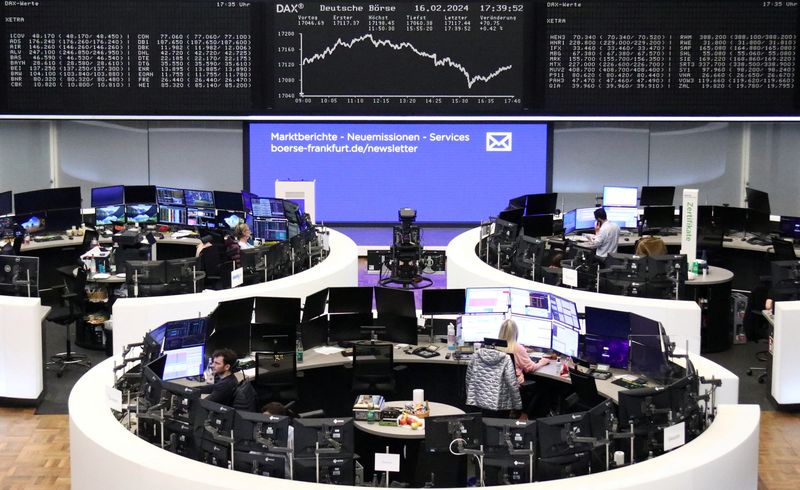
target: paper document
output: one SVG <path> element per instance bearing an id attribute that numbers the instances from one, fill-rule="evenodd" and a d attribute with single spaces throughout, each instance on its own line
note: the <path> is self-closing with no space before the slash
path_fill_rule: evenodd
<path id="1" fill-rule="evenodd" d="M 320 354 L 327 355 L 339 353 L 343 351 L 345 349 L 338 347 L 328 346 L 324 346 L 322 347 L 318 347 L 312 350 Z"/>

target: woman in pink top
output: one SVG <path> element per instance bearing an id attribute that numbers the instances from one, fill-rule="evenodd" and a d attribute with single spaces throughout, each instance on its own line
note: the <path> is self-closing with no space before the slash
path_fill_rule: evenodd
<path id="1" fill-rule="evenodd" d="M 525 381 L 524 374 L 532 372 L 546 365 L 550 362 L 548 358 L 541 358 L 539 362 L 534 363 L 530 358 L 524 346 L 517 343 L 518 333 L 518 328 L 516 324 L 513 320 L 509 319 L 504 321 L 501 325 L 499 333 L 499 338 L 508 342 L 507 352 L 513 353 L 518 382 L 521 384 Z"/>

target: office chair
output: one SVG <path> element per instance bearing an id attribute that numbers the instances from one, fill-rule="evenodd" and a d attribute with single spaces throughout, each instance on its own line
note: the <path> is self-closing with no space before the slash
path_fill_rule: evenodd
<path id="1" fill-rule="evenodd" d="M 358 394 L 378 394 L 386 396 L 395 393 L 396 388 L 394 372 L 393 353 L 393 343 L 365 341 L 354 343 L 353 351 L 352 391 Z"/>
<path id="2" fill-rule="evenodd" d="M 719 257 L 723 247 L 724 231 L 721 227 L 713 226 L 707 226 L 703 227 L 698 227 L 697 234 L 697 242 L 698 256 L 702 256 L 702 252 L 706 252 L 709 265 L 716 265 L 720 262 Z"/>
<path id="3" fill-rule="evenodd" d="M 745 315 L 743 319 L 743 325 L 747 339 L 756 342 L 767 342 L 769 335 L 769 325 L 767 321 L 763 316 L 762 312 L 768 297 L 768 292 L 771 278 L 766 277 L 762 277 L 759 284 L 753 288 L 748 299 Z M 756 381 L 763 384 L 766 380 L 768 373 L 766 367 L 760 366 L 749 366 L 746 372 L 747 376 L 752 376 L 754 372 L 761 372 Z M 769 353 L 768 349 L 757 351 L 755 355 L 757 361 L 766 363 Z"/>
<path id="4" fill-rule="evenodd" d="M 588 374 L 586 374 L 574 369 L 570 369 L 569 373 L 572 386 L 577 397 L 576 402 L 571 406 L 578 411 L 584 411 L 592 408 L 605 399 L 598 393 L 595 378 Z"/>
<path id="5" fill-rule="evenodd" d="M 796 255 L 793 242 L 781 239 L 782 238 L 772 237 L 771 241 L 774 255 L 771 260 L 796 260 Z"/>
<path id="6" fill-rule="evenodd" d="M 62 308 L 53 310 L 47 317 L 48 321 L 64 326 L 66 330 L 66 350 L 51 357 L 51 361 L 47 363 L 47 367 L 52 366 L 58 368 L 57 377 L 61 377 L 67 365 L 73 364 L 84 367 L 90 368 L 92 364 L 86 355 L 74 353 L 71 349 L 71 344 L 69 326 L 74 323 L 77 329 L 78 321 L 82 321 L 85 315 L 86 291 L 85 287 L 87 274 L 84 268 L 78 268 L 71 292 L 65 283 L 63 287 L 65 292 L 61 294 Z"/>
<path id="7" fill-rule="evenodd" d="M 642 237 L 636 242 L 635 251 L 635 255 L 640 256 L 650 256 L 667 255 L 668 253 L 667 248 L 662 238 L 649 236 L 651 237 Z"/>
<path id="8" fill-rule="evenodd" d="M 253 384 L 257 394 L 259 407 L 270 401 L 277 401 L 285 404 L 298 399 L 296 354 L 293 350 L 285 352 L 255 352 L 255 376 Z"/>
<path id="9" fill-rule="evenodd" d="M 85 229 L 84 232 L 81 250 L 81 255 L 91 250 L 93 241 L 98 239 L 99 235 L 97 231 L 88 229 Z"/>
<path id="10" fill-rule="evenodd" d="M 200 251 L 200 267 L 206 274 L 205 281 L 208 289 L 220 289 L 221 275 L 221 266 L 223 263 L 224 247 L 215 244 Z M 230 282 L 230 277 L 228 272 L 228 282 Z"/>
<path id="11" fill-rule="evenodd" d="M 21 235 L 15 237 L 13 243 L 13 247 L 14 255 L 18 257 L 21 253 L 21 247 L 23 243 L 24 237 Z"/>
<path id="12" fill-rule="evenodd" d="M 500 350 L 488 347 L 484 347 L 474 353 L 468 365 L 466 375 L 466 405 L 478 408 L 484 416 L 498 417 L 505 418 L 510 410 L 518 410 L 522 408 L 522 404 L 519 386 L 512 356 Z"/>

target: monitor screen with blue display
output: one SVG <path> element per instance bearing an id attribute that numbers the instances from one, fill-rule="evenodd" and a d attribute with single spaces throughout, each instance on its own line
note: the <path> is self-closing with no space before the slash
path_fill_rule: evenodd
<path id="1" fill-rule="evenodd" d="M 576 220 L 577 210 L 571 210 L 571 211 L 564 213 L 562 220 L 563 220 L 564 235 L 574 232 L 577 228 L 576 224 Z"/>
<path id="2" fill-rule="evenodd" d="M 126 221 L 126 209 L 124 205 L 108 205 L 110 206 L 96 207 L 95 210 L 95 224 L 98 226 L 120 224 L 124 224 Z"/>
<path id="3" fill-rule="evenodd" d="M 634 207 L 604 207 L 609 221 L 616 223 L 621 228 L 637 228 L 638 224 L 638 217 L 639 215 L 638 208 Z"/>
<path id="4" fill-rule="evenodd" d="M 215 204 L 214 199 L 214 191 L 198 190 L 194 190 L 184 189 L 184 195 L 186 206 L 190 207 L 207 208 L 214 208 Z"/>
<path id="5" fill-rule="evenodd" d="M 603 195 L 603 207 L 636 207 L 638 204 L 638 197 L 637 199 L 638 187 L 633 187 L 604 186 Z"/>
<path id="6" fill-rule="evenodd" d="M 344 123 L 252 123 L 249 127 L 249 181 L 253 194 L 273 195 L 275 180 L 315 181 L 316 219 L 331 222 L 383 222 L 396 220 L 398 209 L 414 206 L 419 222 L 477 222 L 505 207 L 510 196 L 548 192 L 548 126 L 541 123 L 487 123 L 478 124 Z"/>
<path id="7" fill-rule="evenodd" d="M 577 309 L 575 302 L 563 298 L 552 294 L 550 294 L 550 308 L 553 321 L 561 323 L 577 331 L 580 331 L 580 326 Z"/>
<path id="8" fill-rule="evenodd" d="M 158 215 L 158 206 L 154 204 L 128 204 L 126 207 L 126 216 L 128 222 L 149 224 L 153 224 L 157 223 Z"/>
<path id="9" fill-rule="evenodd" d="M 576 215 L 575 222 L 575 228 L 578 230 L 593 230 L 596 222 L 594 215 L 594 211 L 598 208 L 593 207 L 589 208 L 579 208 L 575 210 Z"/>
<path id="10" fill-rule="evenodd" d="M 99 187 L 91 189 L 91 205 L 95 208 L 116 205 L 120 205 L 124 203 L 124 186 L 120 185 L 115 186 Z"/>

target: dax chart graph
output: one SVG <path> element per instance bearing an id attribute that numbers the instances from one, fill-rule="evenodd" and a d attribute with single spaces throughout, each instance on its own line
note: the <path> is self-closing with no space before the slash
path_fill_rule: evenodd
<path id="1" fill-rule="evenodd" d="M 423 108 L 423 112 L 518 112 L 526 104 L 526 81 L 531 65 L 525 41 L 532 11 L 525 2 L 507 3 L 468 2 L 447 4 L 394 2 L 368 3 L 339 3 L 308 2 L 278 7 L 275 15 L 274 40 L 276 109 L 296 111 L 373 112 L 398 111 Z"/>

